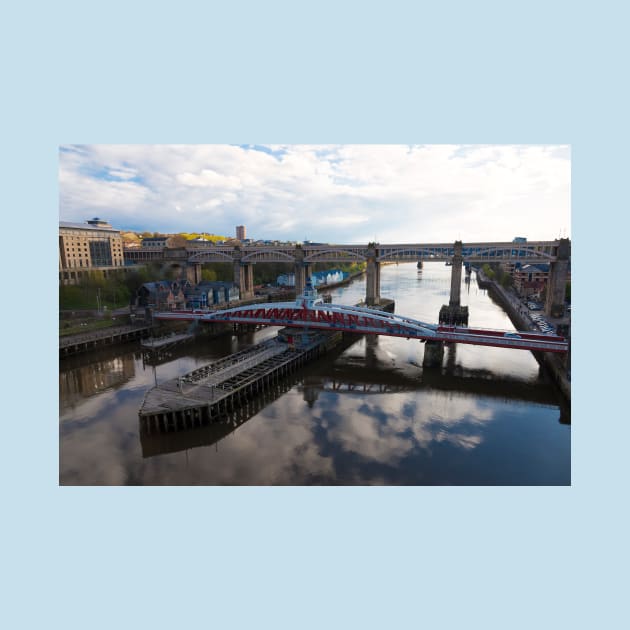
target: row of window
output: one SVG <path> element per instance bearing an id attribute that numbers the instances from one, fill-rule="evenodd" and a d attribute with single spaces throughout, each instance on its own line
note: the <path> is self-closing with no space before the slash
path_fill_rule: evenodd
<path id="1" fill-rule="evenodd" d="M 106 262 L 100 261 L 97 263 L 89 264 L 89 261 L 80 259 L 73 259 L 69 260 L 66 268 L 78 268 L 85 267 L 86 269 L 98 267 L 123 267 L 124 265 L 123 261 L 117 260 Z"/>

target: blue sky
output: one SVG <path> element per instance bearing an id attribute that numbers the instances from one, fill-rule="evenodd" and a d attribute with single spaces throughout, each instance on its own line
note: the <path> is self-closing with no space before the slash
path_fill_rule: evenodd
<path id="1" fill-rule="evenodd" d="M 82 222 L 95 216 L 109 220 L 114 227 L 125 230 L 172 232 L 208 232 L 233 237 L 236 225 L 245 224 L 249 238 L 335 242 L 402 242 L 510 240 L 515 236 L 546 240 L 570 235 L 570 148 L 566 145 L 64 145 L 59 152 L 60 220 Z"/>

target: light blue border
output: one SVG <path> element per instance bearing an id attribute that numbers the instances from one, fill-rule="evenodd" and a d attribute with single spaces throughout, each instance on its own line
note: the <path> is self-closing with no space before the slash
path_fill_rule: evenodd
<path id="1" fill-rule="evenodd" d="M 617 303 L 623 268 L 612 265 L 617 236 L 628 232 L 612 215 L 628 199 L 618 182 L 627 182 L 627 95 L 622 88 L 628 49 L 620 1 L 575 7 L 575 3 L 405 2 L 123 3 L 115 0 L 104 4 L 34 2 L 5 9 L 0 45 L 5 79 L 3 105 L 3 205 L 9 266 L 5 261 L 5 364 L 10 373 L 3 424 L 4 626 L 14 628 L 163 628 L 208 626 L 219 628 L 425 627 L 459 628 L 564 628 L 582 622 L 609 628 L 624 617 L 616 558 L 627 549 L 626 477 L 627 414 L 617 395 L 625 385 L 624 353 L 603 354 L 610 344 L 592 336 L 602 321 L 602 307 Z M 573 269 L 574 288 L 573 391 L 573 488 L 388 488 L 384 489 L 154 488 L 71 489 L 57 487 L 57 242 L 57 146 L 66 143 L 359 142 L 571 143 L 573 164 Z M 593 247 L 606 255 L 592 259 Z"/>

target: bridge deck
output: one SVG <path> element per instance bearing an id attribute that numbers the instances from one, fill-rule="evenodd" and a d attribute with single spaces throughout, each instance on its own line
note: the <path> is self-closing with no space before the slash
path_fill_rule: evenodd
<path id="1" fill-rule="evenodd" d="M 155 319 L 212 322 L 225 322 L 301 328 L 411 338 L 423 341 L 435 341 L 461 343 L 546 352 L 566 352 L 568 348 L 565 338 L 555 335 L 539 334 L 528 331 L 505 331 L 475 328 L 440 326 L 423 322 L 412 318 L 375 309 L 343 305 L 300 302 L 301 298 L 297 301 L 289 303 L 265 303 L 213 312 L 195 311 L 183 311 L 154 314 Z"/>

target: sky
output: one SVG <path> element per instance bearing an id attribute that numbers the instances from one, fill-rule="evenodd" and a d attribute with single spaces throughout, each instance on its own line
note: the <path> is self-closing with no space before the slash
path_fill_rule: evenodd
<path id="1" fill-rule="evenodd" d="M 60 221 L 84 222 L 96 216 L 110 222 L 115 229 L 166 233 L 204 232 L 234 237 L 236 225 L 246 225 L 248 238 L 339 243 L 382 243 L 508 241 L 518 236 L 537 241 L 571 236 L 571 172 L 570 145 L 109 145 L 62 145 L 59 150 Z"/>

